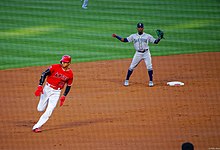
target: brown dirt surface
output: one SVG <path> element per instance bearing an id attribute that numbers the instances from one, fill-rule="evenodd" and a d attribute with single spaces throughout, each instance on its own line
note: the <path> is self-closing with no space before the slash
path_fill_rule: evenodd
<path id="1" fill-rule="evenodd" d="M 45 149 L 50 150 L 136 150 L 180 150 L 182 143 L 187 142 L 193 143 L 196 150 L 220 149 L 220 76 L 220 52 L 213 53 L 204 53 L 153 57 L 154 76 L 155 87 L 147 87 L 148 79 L 148 74 L 143 60 L 132 74 L 129 87 L 123 87 L 123 81 L 127 72 L 131 59 L 127 59 L 107 61 L 101 61 L 85 63 L 78 63 L 70 65 L 75 75 L 74 84 L 63 106 L 61 107 L 57 106 L 51 117 L 43 127 L 41 133 L 32 133 L 32 127 L 42 114 L 36 108 L 40 97 L 34 97 L 34 91 L 36 90 L 41 73 L 48 67 L 30 67 L 18 69 L 0 70 L 0 79 L 2 89 L 0 95 L 1 102 L 0 109 L 1 111 L 0 116 L 1 120 L 0 125 L 0 150 L 41 150 Z M 185 83 L 185 86 L 171 87 L 165 84 L 170 81 L 180 81 Z"/>

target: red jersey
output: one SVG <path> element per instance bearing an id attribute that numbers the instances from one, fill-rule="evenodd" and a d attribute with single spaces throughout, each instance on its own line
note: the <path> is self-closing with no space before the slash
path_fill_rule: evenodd
<path id="1" fill-rule="evenodd" d="M 62 89 L 66 83 L 69 86 L 71 86 L 73 81 L 73 73 L 71 69 L 64 70 L 61 65 L 62 64 L 54 64 L 49 67 L 50 73 L 47 77 L 47 82 L 52 85 L 58 88 Z"/>

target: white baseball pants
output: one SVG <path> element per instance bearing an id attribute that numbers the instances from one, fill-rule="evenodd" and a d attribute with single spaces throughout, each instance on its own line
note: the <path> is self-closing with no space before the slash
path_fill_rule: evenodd
<path id="1" fill-rule="evenodd" d="M 82 7 L 87 7 L 88 5 L 88 0 L 84 0 Z"/>
<path id="2" fill-rule="evenodd" d="M 135 51 L 137 52 L 135 53 L 129 68 L 129 70 L 134 70 L 138 65 L 141 61 L 142 60 L 144 60 L 146 65 L 146 68 L 149 70 L 153 70 L 152 65 L 152 61 L 150 52 L 149 50 L 143 53 Z"/>
<path id="3" fill-rule="evenodd" d="M 38 102 L 37 110 L 41 112 L 43 112 L 45 109 L 46 107 L 46 110 L 40 118 L 38 122 L 33 126 L 33 130 L 37 128 L 39 128 L 44 124 L 45 124 L 52 114 L 53 111 L 57 104 L 58 103 L 61 91 L 62 90 L 56 90 L 46 85 L 45 84 L 43 91 L 45 93 L 41 94 L 39 104 Z"/>

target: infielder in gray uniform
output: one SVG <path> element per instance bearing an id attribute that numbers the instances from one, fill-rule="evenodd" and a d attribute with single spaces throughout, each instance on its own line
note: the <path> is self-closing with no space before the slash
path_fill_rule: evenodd
<path id="1" fill-rule="evenodd" d="M 134 43 L 134 47 L 136 51 L 133 58 L 129 68 L 127 74 L 126 78 L 124 82 L 124 86 L 128 86 L 129 84 L 129 79 L 133 71 L 138 65 L 141 61 L 142 60 L 144 60 L 148 71 L 149 79 L 149 84 L 147 84 L 151 87 L 154 86 L 153 79 L 153 73 L 152 60 L 149 47 L 148 45 L 150 41 L 150 43 L 158 44 L 159 42 L 163 37 L 163 33 L 162 31 L 162 36 L 160 36 L 156 39 L 151 35 L 143 32 L 144 30 L 144 24 L 142 23 L 138 23 L 137 26 L 137 30 L 138 32 L 134 34 L 132 34 L 128 37 L 126 38 L 122 38 L 119 36 L 115 34 L 112 34 L 113 37 L 116 38 L 122 42 L 132 42 Z"/>

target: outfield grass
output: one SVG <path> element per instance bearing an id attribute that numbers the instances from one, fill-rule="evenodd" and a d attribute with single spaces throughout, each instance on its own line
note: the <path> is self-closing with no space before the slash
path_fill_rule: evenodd
<path id="1" fill-rule="evenodd" d="M 149 33 L 156 37 L 155 30 L 159 28 L 165 31 L 165 39 L 158 45 L 150 45 L 152 56 L 179 54 L 186 53 L 211 52 L 219 52 L 220 44 L 220 2 L 216 0 L 167 0 L 169 1 L 161 0 L 154 1 L 142 0 L 90 0 L 88 10 L 81 9 L 81 4 L 80 0 L 7 0 L 1 0 L 0 7 L 0 54 L 0 70 L 4 69 L 33 66 L 47 65 L 58 62 L 62 55 L 67 54 L 73 56 L 73 62 L 81 62 L 116 59 L 127 58 L 131 58 L 134 53 L 134 49 L 132 43 L 122 43 L 111 37 L 111 33 L 116 33 L 124 37 L 136 32 L 136 24 L 140 21 L 145 24 L 145 32 Z"/>

